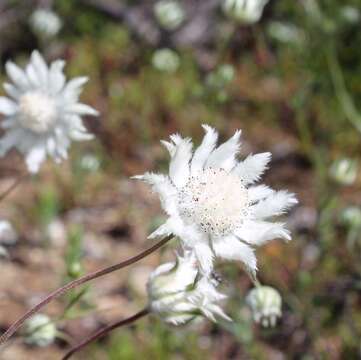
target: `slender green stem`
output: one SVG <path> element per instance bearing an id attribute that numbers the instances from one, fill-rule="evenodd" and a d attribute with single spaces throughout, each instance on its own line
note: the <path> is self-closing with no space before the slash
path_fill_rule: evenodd
<path id="1" fill-rule="evenodd" d="M 23 324 L 26 320 L 32 316 L 49 303 L 54 299 L 62 295 L 70 290 L 75 288 L 87 282 L 97 278 L 101 277 L 110 273 L 126 267 L 135 263 L 149 255 L 161 247 L 172 239 L 174 235 L 170 235 L 146 250 L 135 256 L 129 259 L 124 261 L 100 270 L 91 273 L 72 281 L 60 288 L 47 295 L 43 300 L 28 311 L 19 319 L 9 327 L 5 333 L 0 337 L 0 345 L 4 344 Z"/>
<path id="2" fill-rule="evenodd" d="M 73 355 L 77 352 L 81 350 L 90 343 L 102 337 L 111 331 L 122 326 L 132 323 L 140 318 L 145 316 L 149 314 L 149 309 L 145 308 L 134 315 L 130 317 L 116 322 L 110 325 L 105 327 L 84 340 L 69 350 L 61 360 L 68 360 Z"/>

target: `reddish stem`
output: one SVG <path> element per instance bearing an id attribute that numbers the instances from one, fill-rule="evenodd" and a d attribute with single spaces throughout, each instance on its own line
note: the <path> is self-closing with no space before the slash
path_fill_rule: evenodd
<path id="1" fill-rule="evenodd" d="M 111 331 L 119 327 L 132 323 L 140 318 L 145 316 L 149 314 L 149 309 L 145 308 L 134 315 L 126 319 L 121 320 L 110 325 L 105 327 L 89 337 L 70 349 L 65 355 L 62 359 L 63 360 L 69 360 L 72 355 L 81 350 L 90 343 L 102 337 Z"/>
<path id="2" fill-rule="evenodd" d="M 62 295 L 68 291 L 77 287 L 87 282 L 123 268 L 133 264 L 138 261 L 144 258 L 150 254 L 157 250 L 173 238 L 173 235 L 170 235 L 146 250 L 135 256 L 122 262 L 116 264 L 100 270 L 94 272 L 86 275 L 75 280 L 52 292 L 43 299 L 43 300 L 28 311 L 19 319 L 9 327 L 5 333 L 0 337 L 0 346 L 4 343 L 21 327 L 26 320 L 32 316 L 49 303 L 54 299 Z"/>

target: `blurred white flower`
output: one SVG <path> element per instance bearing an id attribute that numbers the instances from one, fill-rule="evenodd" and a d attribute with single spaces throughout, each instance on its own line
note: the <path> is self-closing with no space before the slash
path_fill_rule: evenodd
<path id="1" fill-rule="evenodd" d="M 272 287 L 266 286 L 261 286 L 254 288 L 248 293 L 246 298 L 246 302 L 252 311 L 253 317 L 255 322 L 260 323 L 265 327 L 271 326 L 275 326 L 278 318 L 282 315 L 281 309 L 282 305 L 282 299 L 278 291 Z"/>
<path id="2" fill-rule="evenodd" d="M 259 21 L 262 15 L 264 7 L 268 2 L 270 0 L 224 0 L 222 7 L 225 14 L 231 18 L 241 23 L 248 24 L 255 23 Z"/>
<path id="3" fill-rule="evenodd" d="M 355 206 L 350 206 L 342 210 L 341 216 L 341 220 L 344 225 L 351 227 L 360 227 L 361 225 L 361 210 L 359 207 Z"/>
<path id="4" fill-rule="evenodd" d="M 90 172 L 95 172 L 99 170 L 100 166 L 100 162 L 98 158 L 94 155 L 91 154 L 87 154 L 83 156 L 80 162 L 80 165 L 82 169 Z"/>
<path id="5" fill-rule="evenodd" d="M 54 37 L 60 30 L 62 26 L 62 22 L 59 16 L 54 12 L 48 9 L 38 8 L 31 14 L 30 19 L 30 25 L 34 33 L 40 37 L 47 38 Z"/>
<path id="6" fill-rule="evenodd" d="M 170 0 L 162 0 L 157 2 L 154 6 L 154 13 L 157 20 L 161 26 L 168 30 L 174 30 L 179 27 L 185 18 L 185 13 L 181 5 L 178 1 Z"/>
<path id="7" fill-rule="evenodd" d="M 293 24 L 277 21 L 273 21 L 268 24 L 267 30 L 270 36 L 277 41 L 282 43 L 289 44 L 299 45 L 305 42 L 305 35 L 303 31 L 294 25 Z"/>
<path id="8" fill-rule="evenodd" d="M 10 222 L 5 220 L 0 220 L 0 244 L 5 245 L 13 245 L 17 242 L 18 238 L 18 235 L 14 228 Z"/>
<path id="9" fill-rule="evenodd" d="M 40 347 L 44 347 L 48 346 L 53 343 L 55 339 L 57 334 L 57 330 L 55 325 L 47 315 L 43 314 L 36 314 L 25 323 L 25 342 L 30 345 L 35 345 Z"/>
<path id="10" fill-rule="evenodd" d="M 175 325 L 184 324 L 203 316 L 215 322 L 217 316 L 227 320 L 231 320 L 222 310 L 218 303 L 227 297 L 216 290 L 216 282 L 200 275 L 198 271 L 195 257 L 189 252 L 183 257 L 177 256 L 176 262 L 168 263 L 160 265 L 150 276 L 147 286 L 149 301 L 149 307 L 152 312 L 160 317 L 164 322 Z"/>
<path id="11" fill-rule="evenodd" d="M 341 7 L 340 11 L 342 18 L 351 24 L 356 24 L 360 19 L 360 14 L 359 10 L 355 7 L 348 5 L 344 5 L 346 6 Z"/>
<path id="12" fill-rule="evenodd" d="M 170 49 L 166 48 L 162 49 L 160 49 L 155 51 L 152 58 L 152 63 L 155 68 L 160 71 L 168 72 L 169 73 L 173 73 L 178 69 L 180 64 L 180 60 L 178 54 L 174 51 Z"/>
<path id="13" fill-rule="evenodd" d="M 213 268 L 214 256 L 225 259 L 242 261 L 253 275 L 257 267 L 253 248 L 275 238 L 291 239 L 290 235 L 283 223 L 268 221 L 269 219 L 283 214 L 297 202 L 295 195 L 286 191 L 275 191 L 264 185 L 254 185 L 260 178 L 272 156 L 268 152 L 248 156 L 244 161 L 238 162 L 237 155 L 240 145 L 240 131 L 236 132 L 228 141 L 216 148 L 218 133 L 212 128 L 204 124 L 206 134 L 200 146 L 192 153 L 192 141 L 177 134 L 171 136 L 171 142 L 163 141 L 162 143 L 169 151 L 171 158 L 169 169 L 169 176 L 151 173 L 134 177 L 149 183 L 160 198 L 163 208 L 169 216 L 168 220 L 148 237 L 152 238 L 173 234 L 179 237 L 184 248 L 193 250 L 204 274 L 210 274 Z"/>
<path id="14" fill-rule="evenodd" d="M 358 165 L 357 160 L 348 158 L 344 158 L 334 161 L 332 164 L 329 172 L 332 179 L 338 183 L 342 185 L 352 185 L 356 181 L 358 170 Z"/>
<path id="15" fill-rule="evenodd" d="M 0 140 L 0 156 L 4 156 L 12 147 L 17 148 L 24 155 L 28 169 L 32 174 L 37 172 L 48 154 L 57 162 L 67 158 L 67 151 L 73 139 L 78 141 L 92 139 L 93 135 L 88 133 L 82 122 L 81 115 L 98 115 L 97 111 L 90 106 L 77 102 L 83 86 L 87 81 L 87 77 L 77 77 L 67 83 L 63 70 L 65 62 L 61 60 L 53 61 L 48 68 L 43 58 L 38 51 L 33 51 L 29 64 L 23 70 L 9 60 L 6 64 L 6 70 L 8 75 L 13 83 L 5 83 L 4 88 L 9 97 L 0 97 L 0 113 L 4 114 L 5 118 L 0 125 L 5 130 L 5 134 Z"/>

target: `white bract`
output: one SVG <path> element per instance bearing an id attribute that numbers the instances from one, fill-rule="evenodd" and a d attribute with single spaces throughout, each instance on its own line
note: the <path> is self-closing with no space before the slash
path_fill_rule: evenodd
<path id="1" fill-rule="evenodd" d="M 179 27 L 184 20 L 185 19 L 185 15 L 184 11 L 182 7 L 178 1 L 170 0 L 162 0 L 157 2 L 154 6 L 154 13 L 158 21 L 161 26 L 168 30 L 174 30 Z"/>
<path id="2" fill-rule="evenodd" d="M 241 23 L 248 24 L 255 23 L 259 21 L 262 15 L 264 7 L 268 2 L 270 0 L 224 0 L 222 7 L 225 14 L 231 18 Z"/>
<path id="3" fill-rule="evenodd" d="M 34 345 L 41 347 L 45 347 L 53 343 L 55 339 L 57 334 L 57 330 L 55 325 L 47 315 L 43 314 L 36 314 L 26 322 L 25 327 L 25 341 L 27 344 Z"/>
<path id="4" fill-rule="evenodd" d="M 255 322 L 260 323 L 265 327 L 272 326 L 272 327 L 276 325 L 277 318 L 281 317 L 282 298 L 277 290 L 271 287 L 267 286 L 260 286 L 251 290 L 246 297 L 246 301 L 248 305 L 251 308 L 253 316 Z"/>
<path id="5" fill-rule="evenodd" d="M 230 260 L 241 260 L 253 275 L 256 270 L 256 259 L 253 248 L 275 238 L 290 240 L 290 235 L 281 222 L 272 222 L 271 218 L 284 214 L 291 207 L 297 203 L 294 194 L 284 191 L 275 191 L 264 185 L 254 185 L 260 178 L 272 156 L 268 152 L 249 156 L 239 163 L 237 157 L 240 145 L 240 131 L 236 132 L 228 141 L 216 148 L 218 134 L 213 128 L 203 125 L 206 133 L 202 143 L 193 153 L 191 139 L 172 134 L 170 142 L 162 141 L 170 154 L 169 176 L 165 175 L 150 173 L 134 177 L 149 183 L 160 198 L 163 208 L 169 216 L 168 220 L 148 237 L 152 238 L 166 236 L 172 233 L 180 238 L 184 249 L 193 251 L 203 273 L 207 275 L 212 272 L 214 257 Z"/>
<path id="6" fill-rule="evenodd" d="M 187 253 L 184 257 L 177 256 L 176 262 L 168 263 L 160 265 L 150 276 L 147 287 L 149 298 L 149 308 L 151 312 L 159 316 L 164 322 L 175 325 L 184 324 L 203 316 L 204 316 L 215 322 L 217 316 L 227 320 L 231 320 L 222 310 L 218 303 L 227 297 L 216 290 L 216 282 L 200 275 L 197 266 L 197 262 L 195 258 L 191 253 Z"/>
<path id="7" fill-rule="evenodd" d="M 58 33 L 62 26 L 62 22 L 58 15 L 52 11 L 47 9 L 40 8 L 35 10 L 32 14 L 30 18 L 30 25 L 35 34 L 41 37 L 45 38 L 49 38 L 54 36 Z"/>
<path id="8" fill-rule="evenodd" d="M 6 64 L 6 72 L 13 83 L 4 83 L 4 89 L 9 97 L 0 97 L 0 113 L 4 114 L 5 118 L 0 125 L 5 130 L 5 134 L 0 140 L 0 156 L 4 156 L 12 147 L 17 148 L 24 155 L 28 169 L 32 174 L 37 172 L 48 154 L 57 162 L 67 158 L 67 151 L 73 139 L 78 141 L 92 139 L 93 135 L 88 133 L 82 122 L 81 115 L 98 115 L 97 111 L 91 107 L 78 102 L 83 85 L 87 82 L 87 77 L 77 77 L 67 83 L 63 70 L 65 62 L 61 60 L 54 61 L 48 66 L 38 51 L 34 51 L 31 56 L 30 61 L 24 70 L 9 60 Z"/>
<path id="9" fill-rule="evenodd" d="M 18 238 L 18 235 L 14 228 L 10 222 L 6 220 L 0 220 L 0 244 L 5 245 L 13 245 L 17 242 Z"/>

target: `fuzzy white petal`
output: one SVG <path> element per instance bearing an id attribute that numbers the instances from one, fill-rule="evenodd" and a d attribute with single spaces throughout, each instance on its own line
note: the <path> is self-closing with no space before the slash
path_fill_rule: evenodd
<path id="1" fill-rule="evenodd" d="M 88 77 L 76 77 L 68 82 L 65 87 L 63 92 L 63 96 L 65 100 L 65 101 L 72 102 L 77 102 L 77 101 L 82 90 L 83 85 L 88 81 Z"/>
<path id="2" fill-rule="evenodd" d="M 284 223 L 275 223 L 263 221 L 256 221 L 248 220 L 244 222 L 242 227 L 235 230 L 234 232 L 236 236 L 243 240 L 252 245 L 258 246 L 263 244 L 268 241 L 273 239 L 280 238 L 287 240 L 291 239 L 289 231 L 284 228 Z"/>
<path id="3" fill-rule="evenodd" d="M 202 242 L 197 242 L 194 246 L 193 248 L 203 274 L 207 276 L 212 272 L 213 268 L 214 254 L 208 243 Z"/>
<path id="4" fill-rule="evenodd" d="M 206 166 L 209 167 L 222 168 L 227 171 L 230 171 L 236 164 L 236 157 L 239 151 L 240 145 L 239 141 L 240 141 L 241 132 L 239 129 L 229 140 L 221 145 L 211 153 L 207 161 Z"/>
<path id="5" fill-rule="evenodd" d="M 12 98 L 16 100 L 21 96 L 21 91 L 20 91 L 12 84 L 8 83 L 4 83 L 3 86 L 6 93 Z"/>
<path id="6" fill-rule="evenodd" d="M 253 155 L 249 155 L 246 159 L 238 164 L 233 171 L 236 174 L 241 177 L 246 185 L 251 184 L 259 180 L 261 176 L 267 168 L 267 165 L 271 159 L 271 153 L 265 152 L 266 153 L 261 153 Z"/>
<path id="7" fill-rule="evenodd" d="M 202 125 L 206 133 L 201 144 L 194 153 L 193 158 L 191 164 L 191 173 L 194 174 L 199 171 L 202 170 L 209 156 L 214 149 L 217 143 L 218 133 L 214 129 L 207 125 Z"/>
<path id="8" fill-rule="evenodd" d="M 169 171 L 169 175 L 173 183 L 179 188 L 183 187 L 186 183 L 188 179 L 190 170 L 189 167 L 189 162 L 191 158 L 192 154 L 192 142 L 188 139 L 182 139 L 177 145 L 175 153 L 170 162 Z"/>
<path id="9" fill-rule="evenodd" d="M 257 219 L 264 219 L 269 217 L 282 215 L 284 213 L 298 202 L 294 194 L 283 190 L 275 192 L 265 199 L 252 206 L 251 205 L 251 210 Z"/>
<path id="10" fill-rule="evenodd" d="M 18 106 L 15 102 L 6 97 L 0 97 L 0 113 L 4 114 L 5 115 L 13 115 L 17 112 Z"/>
<path id="11" fill-rule="evenodd" d="M 63 60 L 57 60 L 52 63 L 49 70 L 49 80 L 50 92 L 54 95 L 59 93 L 63 88 L 65 84 L 66 80 L 63 70 L 65 63 Z"/>
<path id="12" fill-rule="evenodd" d="M 251 202 L 255 202 L 263 199 L 269 196 L 274 193 L 274 190 L 273 190 L 269 187 L 265 185 L 259 185 L 257 186 L 253 186 L 249 188 L 248 189 L 248 197 L 250 201 Z"/>
<path id="13" fill-rule="evenodd" d="M 66 106 L 64 110 L 67 112 L 72 113 L 74 113 L 78 115 L 88 115 L 95 116 L 99 115 L 98 111 L 88 105 L 80 103 L 77 103 L 73 104 Z"/>
<path id="14" fill-rule="evenodd" d="M 257 261 L 255 256 L 254 251 L 251 247 L 243 243 L 234 236 L 231 235 L 218 240 L 213 243 L 213 248 L 216 256 L 227 260 L 231 260 L 240 261 L 244 263 L 248 269 L 253 273 L 257 270 Z"/>
<path id="15" fill-rule="evenodd" d="M 8 61 L 5 66 L 7 74 L 15 85 L 17 87 L 21 90 L 23 91 L 27 91 L 30 87 L 27 77 L 24 71 L 19 67 L 12 62 Z"/>
<path id="16" fill-rule="evenodd" d="M 44 145 L 43 144 L 39 144 L 39 145 L 30 150 L 26 157 L 26 162 L 28 169 L 31 173 L 37 173 L 39 170 L 40 166 L 45 159 L 46 157 L 46 149 Z"/>
<path id="17" fill-rule="evenodd" d="M 31 62 L 33 66 L 41 85 L 45 87 L 45 89 L 48 85 L 48 67 L 44 59 L 40 53 L 36 50 L 32 52 L 31 57 Z"/>

